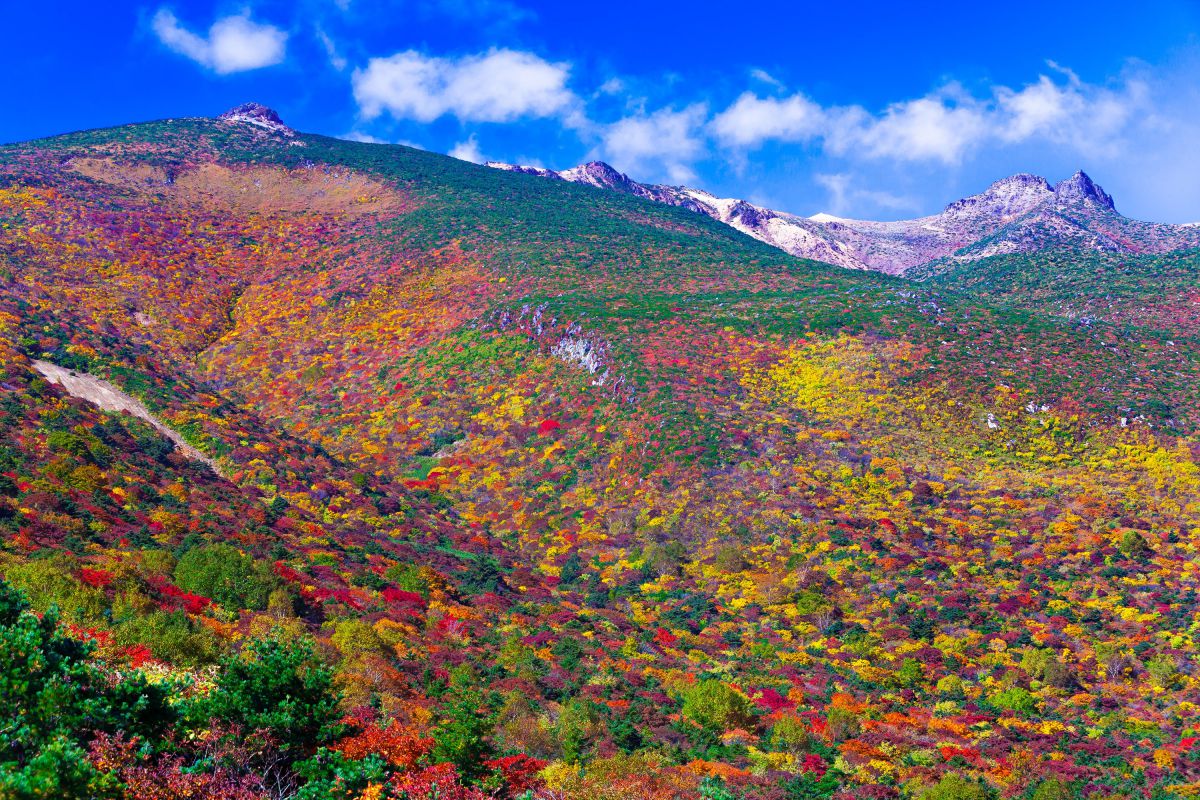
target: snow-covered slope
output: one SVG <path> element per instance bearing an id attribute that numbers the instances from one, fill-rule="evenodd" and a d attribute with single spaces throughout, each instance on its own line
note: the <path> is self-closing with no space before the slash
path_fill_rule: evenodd
<path id="1" fill-rule="evenodd" d="M 699 189 L 638 183 L 604 162 L 592 162 L 562 171 L 491 162 L 487 166 L 618 191 L 702 213 L 789 253 L 845 267 L 899 274 L 934 261 L 959 262 L 1001 254 L 1041 250 L 1056 246 L 1128 253 L 1155 253 L 1200 246 L 1200 227 L 1138 222 L 1119 215 L 1111 198 L 1082 171 L 1053 186 L 1043 177 L 1022 173 L 997 181 L 981 193 L 951 203 L 939 214 L 912 220 L 881 222 L 846 219 L 822 213 L 807 218 L 757 206 L 741 199 L 720 198 Z"/>

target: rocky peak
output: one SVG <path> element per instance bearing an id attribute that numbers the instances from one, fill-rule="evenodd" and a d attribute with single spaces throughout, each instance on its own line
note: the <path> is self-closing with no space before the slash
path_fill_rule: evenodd
<path id="1" fill-rule="evenodd" d="M 1081 201 L 1094 203 L 1110 210 L 1115 210 L 1113 199 L 1083 171 L 1077 171 L 1073 176 L 1057 184 L 1053 189 L 1058 202 L 1076 202 Z"/>
<path id="2" fill-rule="evenodd" d="M 560 176 L 565 180 L 580 183 L 585 183 L 602 188 L 622 188 L 627 189 L 632 182 L 630 178 L 606 163 L 601 161 L 593 161 L 561 172 Z"/>
<path id="3" fill-rule="evenodd" d="M 728 214 L 729 218 L 739 220 L 745 226 L 756 229 L 766 224 L 766 222 L 776 216 L 772 211 L 755 206 L 743 200 L 739 200 L 730 207 Z"/>
<path id="4" fill-rule="evenodd" d="M 218 119 L 227 122 L 238 124 L 249 124 L 268 131 L 288 136 L 294 136 L 295 132 L 284 124 L 277 112 L 267 106 L 254 102 L 249 102 L 235 107 L 219 115 Z"/>
<path id="5" fill-rule="evenodd" d="M 1019 173 L 995 182 L 982 193 L 961 199 L 948 205 L 944 213 L 954 215 L 982 213 L 1007 217 L 1018 215 L 1049 199 L 1054 192 L 1045 178 L 1027 173 Z"/>

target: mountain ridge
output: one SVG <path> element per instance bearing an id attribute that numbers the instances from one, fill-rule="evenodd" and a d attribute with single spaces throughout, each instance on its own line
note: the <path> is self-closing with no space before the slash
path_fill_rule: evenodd
<path id="1" fill-rule="evenodd" d="M 1081 170 L 1053 185 L 1044 177 L 1022 172 L 996 181 L 980 193 L 950 202 L 940 213 L 914 219 L 885 222 L 844 218 L 822 212 L 808 217 L 758 206 L 742 199 L 720 198 L 702 189 L 641 183 L 599 160 L 561 171 L 490 161 L 485 165 L 493 168 L 618 191 L 702 213 L 791 254 L 853 269 L 865 269 L 900 275 L 941 260 L 958 264 L 992 256 L 1066 246 L 1106 252 L 1160 253 L 1200 246 L 1200 236 L 1193 226 L 1134 221 L 1117 212 L 1113 198 Z"/>

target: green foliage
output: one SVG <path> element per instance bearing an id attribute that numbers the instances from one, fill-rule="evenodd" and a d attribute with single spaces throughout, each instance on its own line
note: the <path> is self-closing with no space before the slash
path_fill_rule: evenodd
<path id="1" fill-rule="evenodd" d="M 1141 533 L 1135 530 L 1128 530 L 1123 535 L 1119 545 L 1120 552 L 1128 558 L 1134 560 L 1143 560 L 1153 555 L 1153 550 Z"/>
<path id="2" fill-rule="evenodd" d="M 896 679 L 899 685 L 903 687 L 910 688 L 916 687 L 922 684 L 925 678 L 925 670 L 921 663 L 915 659 L 911 658 L 906 658 L 902 663 L 900 668 L 896 673 Z"/>
<path id="3" fill-rule="evenodd" d="M 715 559 L 715 567 L 724 574 L 730 574 L 743 571 L 748 565 L 742 548 L 735 545 L 725 545 L 718 550 Z"/>
<path id="4" fill-rule="evenodd" d="M 989 698 L 989 702 L 995 707 L 1024 714 L 1032 712 L 1037 709 L 1037 699 L 1027 690 L 1020 687 L 1009 687 L 993 694 Z"/>
<path id="5" fill-rule="evenodd" d="M 919 795 L 919 800 L 991 800 L 995 797 L 995 793 L 982 783 L 969 780 L 959 775 L 953 774 L 947 774 L 937 784 Z"/>
<path id="6" fill-rule="evenodd" d="M 719 778 L 713 778 L 709 777 L 701 781 L 699 788 L 699 796 L 705 800 L 738 800 L 738 796 L 732 793 Z"/>
<path id="7" fill-rule="evenodd" d="M 556 728 L 564 759 L 568 763 L 577 763 L 583 759 L 588 745 L 592 737 L 597 719 L 595 711 L 589 703 L 582 699 L 575 698 L 565 705 L 560 715 Z"/>
<path id="8" fill-rule="evenodd" d="M 810 772 L 804 773 L 786 781 L 782 786 L 785 797 L 789 800 L 824 800 L 833 796 L 841 787 L 841 781 L 837 773 L 831 769 L 820 775 Z"/>
<path id="9" fill-rule="evenodd" d="M 78 561 L 66 553 L 57 553 L 49 558 L 32 560 L 24 563 L 14 563 L 4 567 L 4 574 L 9 583 L 27 595 L 34 609 L 44 613 L 54 606 L 65 621 L 85 626 L 94 626 L 103 619 L 106 603 L 103 592 L 84 585 L 70 576 L 78 569 Z"/>
<path id="10" fill-rule="evenodd" d="M 211 598 L 232 610 L 245 608 L 260 610 L 266 609 L 272 591 L 280 584 L 269 565 L 255 560 L 231 545 L 218 543 L 188 550 L 180 558 L 174 573 L 176 583 L 186 591 Z"/>
<path id="11" fill-rule="evenodd" d="M 826 715 L 826 730 L 831 739 L 838 741 L 856 736 L 861 729 L 861 723 L 857 714 L 850 709 L 839 706 L 831 706 Z"/>
<path id="12" fill-rule="evenodd" d="M 785 716 L 777 721 L 771 729 L 772 739 L 781 747 L 794 752 L 802 752 L 808 749 L 812 741 L 812 737 L 809 727 L 801 720 L 793 716 Z"/>
<path id="13" fill-rule="evenodd" d="M 499 592 L 505 587 L 504 578 L 498 561 L 490 555 L 484 555 L 472 560 L 460 580 L 460 586 L 463 592 L 470 595 L 492 592 Z"/>
<path id="14" fill-rule="evenodd" d="M 100 772 L 88 760 L 83 749 L 65 736 L 57 736 L 48 741 L 29 757 L 24 765 L 19 766 L 11 762 L 0 762 L 0 796 L 8 800 L 98 800 L 122 797 L 120 781 L 113 774 Z"/>
<path id="15" fill-rule="evenodd" d="M 252 640 L 241 653 L 223 659 L 214 691 L 196 704 L 192 714 L 201 719 L 210 718 L 242 726 L 248 731 L 265 732 L 276 747 L 293 760 L 332 740 L 341 731 L 337 711 L 340 696 L 334 688 L 332 670 L 317 662 L 310 639 L 287 642 L 274 638 Z"/>
<path id="16" fill-rule="evenodd" d="M 213 633 L 195 622 L 183 610 L 167 611 L 138 608 L 124 610 L 118 605 L 114 610 L 115 621 L 114 638 L 118 643 L 128 646 L 146 645 L 156 659 L 183 666 L 201 666 L 215 662 L 221 651 L 218 641 Z"/>
<path id="17" fill-rule="evenodd" d="M 583 573 L 583 565 L 577 550 L 573 550 L 564 562 L 560 570 L 560 580 L 562 584 L 568 585 L 572 585 L 580 578 Z"/>
<path id="18" fill-rule="evenodd" d="M 384 643 L 369 623 L 356 619 L 339 620 L 334 626 L 334 632 L 330 639 L 345 659 L 352 659 L 367 654 L 379 652 L 386 648 Z"/>
<path id="19" fill-rule="evenodd" d="M 753 723 L 750 699 L 718 679 L 705 679 L 687 688 L 682 695 L 682 715 L 705 728 L 720 731 L 749 726 Z"/>
<path id="20" fill-rule="evenodd" d="M 1061 779 L 1052 778 L 1040 782 L 1029 800 L 1074 800 L 1077 795 L 1068 782 Z"/>
<path id="21" fill-rule="evenodd" d="M 370 754 L 358 760 L 348 759 L 338 751 L 320 748 L 313 756 L 294 765 L 295 772 L 304 783 L 294 796 L 294 800 L 357 800 L 371 784 L 383 784 L 389 775 L 386 762 L 376 754 Z"/>
<path id="22" fill-rule="evenodd" d="M 487 772 L 482 763 L 494 755 L 490 739 L 495 726 L 495 714 L 480 691 L 470 688 L 455 691 L 453 699 L 441 708 L 439 722 L 433 731 L 434 747 L 432 753 L 435 762 L 448 762 L 454 764 L 463 777 L 473 780 L 484 776 Z"/>
<path id="23" fill-rule="evenodd" d="M 1183 682 L 1176 660 L 1164 654 L 1159 654 L 1146 662 L 1145 667 L 1155 686 L 1161 689 L 1167 690 L 1175 688 Z"/>
<path id="24" fill-rule="evenodd" d="M 93 767 L 82 751 L 93 732 L 102 731 L 141 735 L 155 741 L 176 718 L 168 704 L 166 687 L 149 685 L 141 673 L 110 680 L 89 660 L 91 645 L 65 635 L 59 628 L 57 612 L 53 607 L 40 617 L 32 613 L 24 595 L 0 580 L 0 717 L 0 798 L 63 798 L 67 800 L 116 796 L 117 781 Z"/>
<path id="25" fill-rule="evenodd" d="M 1075 679 L 1071 669 L 1065 665 L 1053 650 L 1030 648 L 1022 656 L 1021 666 L 1031 677 L 1049 686 L 1060 689 L 1068 689 L 1075 685 Z"/>
<path id="26" fill-rule="evenodd" d="M 384 577 L 396 585 L 400 589 L 416 593 L 428 600 L 430 591 L 429 583 L 418 565 L 402 562 L 391 566 L 384 572 Z"/>
<path id="27" fill-rule="evenodd" d="M 804 589 L 797 593 L 794 602 L 797 612 L 802 616 L 808 616 L 829 608 L 831 604 L 824 596 L 817 592 L 809 589 Z"/>

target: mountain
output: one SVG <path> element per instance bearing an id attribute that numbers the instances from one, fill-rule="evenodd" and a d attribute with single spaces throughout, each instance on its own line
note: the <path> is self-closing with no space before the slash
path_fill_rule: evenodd
<path id="1" fill-rule="evenodd" d="M 1200 337 L 1183 310 L 1192 282 L 1186 258 L 1056 250 L 985 257 L 920 281 L 797 258 L 598 166 L 572 176 L 621 191 L 492 169 L 409 147 L 344 141 L 293 130 L 270 109 L 243 106 L 226 115 L 155 121 L 0 146 L 0 688 L 0 797 L 282 798 L 709 798 L 1186 797 L 1195 781 L 1196 550 L 1200 542 Z M 1114 214 L 1099 188 L 1020 177 L 944 213 L 969 228 L 977 219 Z M 1067 316 L 1045 298 L 1095 290 L 1094 267 L 1124 294 L 1120 314 L 1084 320 Z"/>
<path id="2" fill-rule="evenodd" d="M 1200 235 L 1193 226 L 1146 223 L 1125 218 L 1116 211 L 1113 200 L 1082 171 L 1052 187 L 1044 178 L 1023 173 L 999 180 L 982 193 L 953 202 L 939 214 L 912 220 L 881 222 L 846 219 L 822 213 L 807 218 L 756 206 L 743 200 L 721 199 L 701 190 L 639 183 L 600 161 L 559 172 L 488 161 L 490 167 L 614 190 L 702 213 L 791 254 L 853 269 L 869 269 L 899 275 L 934 262 L 965 263 L 997 255 L 1066 248 L 1130 254 L 1162 253 L 1200 246 Z"/>

